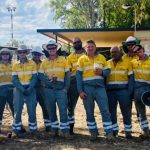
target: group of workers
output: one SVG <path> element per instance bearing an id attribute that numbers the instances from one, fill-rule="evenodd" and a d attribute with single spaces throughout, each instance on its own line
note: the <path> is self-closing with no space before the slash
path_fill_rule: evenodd
<path id="1" fill-rule="evenodd" d="M 67 139 L 71 139 L 74 132 L 75 117 L 74 116 L 75 108 L 79 97 L 83 100 L 83 104 L 85 109 L 87 125 L 91 136 L 90 137 L 91 140 L 96 140 L 98 136 L 98 130 L 94 115 L 95 102 L 96 102 L 101 113 L 104 131 L 105 131 L 105 135 L 108 140 L 118 136 L 119 128 L 117 121 L 117 104 L 119 103 L 123 118 L 125 137 L 128 139 L 132 138 L 132 123 L 131 121 L 132 101 L 134 101 L 140 126 L 143 132 L 142 136 L 148 138 L 149 136 L 149 129 L 145 105 L 141 102 L 141 97 L 144 92 L 150 91 L 150 58 L 146 55 L 143 47 L 135 37 L 130 36 L 124 43 L 123 47 L 126 46 L 126 53 L 124 53 L 123 48 L 116 46 L 110 48 L 111 59 L 107 61 L 105 57 L 96 51 L 96 43 L 92 40 L 87 40 L 84 49 L 80 38 L 75 38 L 73 41 L 73 45 L 74 51 L 67 58 L 58 55 L 59 44 L 55 41 L 51 40 L 46 44 L 42 45 L 48 54 L 47 58 L 42 59 L 43 51 L 39 46 L 35 47 L 30 51 L 25 45 L 20 45 L 16 51 L 16 53 L 18 60 L 12 60 L 13 54 L 9 49 L 3 48 L 0 52 L 0 128 L 1 130 L 3 114 L 6 103 L 8 103 L 12 112 L 14 118 L 12 127 L 13 131 L 18 137 L 22 137 L 25 131 L 23 126 L 21 117 L 24 103 L 26 103 L 28 116 L 28 126 L 31 134 L 35 135 L 37 131 L 36 108 L 38 101 L 42 109 L 45 127 L 46 131 L 51 133 L 52 137 L 59 135 Z M 27 56 L 30 52 L 33 55 L 31 61 Z M 58 105 L 60 119 L 58 119 L 57 112 L 57 107 Z"/>

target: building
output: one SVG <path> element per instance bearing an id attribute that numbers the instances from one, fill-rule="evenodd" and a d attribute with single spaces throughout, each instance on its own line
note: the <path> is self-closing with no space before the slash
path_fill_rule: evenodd
<path id="1" fill-rule="evenodd" d="M 134 36 L 141 40 L 141 44 L 145 47 L 146 53 L 150 54 L 150 28 L 137 28 L 135 32 L 133 28 L 105 28 L 107 29 L 100 28 L 97 28 L 93 29 L 37 29 L 37 32 L 56 40 L 57 41 L 67 44 L 70 46 L 72 46 L 72 40 L 76 37 L 80 37 L 83 42 L 89 39 L 91 39 L 95 41 L 98 49 L 99 47 L 101 52 L 108 50 L 111 47 L 115 45 L 121 46 L 123 41 L 125 41 L 128 36 Z"/>

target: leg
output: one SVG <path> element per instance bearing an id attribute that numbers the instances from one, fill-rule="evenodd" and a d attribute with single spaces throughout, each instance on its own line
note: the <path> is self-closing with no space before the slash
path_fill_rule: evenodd
<path id="1" fill-rule="evenodd" d="M 17 133 L 21 132 L 22 123 L 21 118 L 22 112 L 24 101 L 24 96 L 20 91 L 15 88 L 14 91 L 14 108 L 15 112 L 14 116 L 13 129 L 14 132 Z"/>
<path id="2" fill-rule="evenodd" d="M 85 99 L 86 100 L 83 100 L 84 107 L 86 112 L 87 120 L 87 125 L 91 134 L 92 135 L 96 135 L 96 136 L 98 135 L 98 131 L 94 115 L 94 110 L 95 106 L 94 101 L 94 95 L 93 97 L 94 88 L 90 86 L 86 86 L 85 85 L 84 90 L 87 95 Z"/>
<path id="3" fill-rule="evenodd" d="M 37 87 L 36 90 L 36 95 L 37 101 L 38 101 L 40 106 L 41 106 L 43 114 L 44 123 L 45 125 L 46 131 L 50 131 L 50 123 L 49 114 L 45 103 L 44 92 L 42 87 Z"/>
<path id="4" fill-rule="evenodd" d="M 120 90 L 119 92 L 116 92 L 117 98 L 118 98 L 121 111 L 122 115 L 123 115 L 123 119 L 124 125 L 126 136 L 127 138 L 131 138 L 132 127 L 131 122 L 131 100 L 128 93 L 128 89 L 122 89 L 124 90 Z"/>
<path id="5" fill-rule="evenodd" d="M 114 89 L 113 91 L 109 91 L 107 92 L 108 96 L 109 109 L 111 116 L 111 118 L 113 130 L 114 137 L 115 136 L 118 134 L 119 127 L 118 129 L 117 116 L 117 106 L 118 100 L 116 96 L 116 92 Z"/>
<path id="6" fill-rule="evenodd" d="M 11 110 L 12 114 L 13 118 L 14 116 L 14 111 L 13 98 L 13 89 L 10 89 L 7 94 L 7 101 Z"/>
<path id="7" fill-rule="evenodd" d="M 112 134 L 113 132 L 111 118 L 109 111 L 108 105 L 108 101 L 105 88 L 101 88 L 101 87 L 99 88 L 95 88 L 94 92 L 95 90 L 94 94 L 96 97 L 96 101 L 101 112 L 103 122 L 103 126 L 107 136 L 110 132 Z"/>
<path id="8" fill-rule="evenodd" d="M 4 96 L 0 96 L 0 130 L 1 132 L 2 123 L 2 119 L 5 106 L 6 102 L 6 98 Z"/>
<path id="9" fill-rule="evenodd" d="M 54 91 L 51 89 L 46 88 L 44 89 L 45 97 L 45 102 L 49 113 L 51 125 L 51 130 L 52 134 L 56 135 L 59 127 L 59 123 L 57 118 L 56 109 L 56 100 L 55 96 L 56 98 Z"/>
<path id="10" fill-rule="evenodd" d="M 64 92 L 64 90 L 58 90 L 55 92 L 58 108 L 59 108 L 60 120 L 60 130 L 61 130 L 63 134 L 68 133 L 69 133 L 69 125 L 67 111 L 68 102 L 67 97 L 67 93 Z"/>
<path id="11" fill-rule="evenodd" d="M 33 133 L 35 133 L 37 131 L 37 127 L 36 114 L 36 107 L 37 103 L 36 99 L 35 88 L 30 95 L 26 96 L 25 96 L 27 108 L 27 110 L 29 118 L 28 122 L 30 131 Z"/>
<path id="12" fill-rule="evenodd" d="M 77 101 L 79 97 L 78 90 L 77 92 L 77 87 L 76 83 L 71 83 L 68 93 L 68 116 L 70 128 L 70 134 L 71 134 L 75 133 L 73 132 L 75 120 L 74 117 L 74 112 L 77 102 Z"/>

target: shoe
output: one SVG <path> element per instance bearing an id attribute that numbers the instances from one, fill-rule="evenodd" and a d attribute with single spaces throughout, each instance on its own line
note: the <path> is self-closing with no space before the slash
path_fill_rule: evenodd
<path id="1" fill-rule="evenodd" d="M 143 139 L 145 139 L 150 138 L 150 135 L 148 130 L 147 130 L 143 132 L 144 133 L 139 136 L 139 137 Z"/>
<path id="2" fill-rule="evenodd" d="M 60 136 L 68 140 L 72 140 L 74 138 L 68 133 L 66 133 L 60 132 Z"/>
<path id="3" fill-rule="evenodd" d="M 109 133 L 107 134 L 106 135 L 106 139 L 109 141 L 114 141 L 114 138 L 113 133 Z"/>
<path id="4" fill-rule="evenodd" d="M 30 136 L 36 138 L 38 137 L 38 132 L 36 131 L 30 131 Z"/>
<path id="5" fill-rule="evenodd" d="M 133 139 L 133 137 L 131 133 L 132 132 L 127 131 L 129 132 L 125 132 L 125 135 L 126 139 Z"/>
<path id="6" fill-rule="evenodd" d="M 113 131 L 113 136 L 116 137 L 118 136 L 118 132 Z"/>
<path id="7" fill-rule="evenodd" d="M 47 132 L 51 132 L 51 128 L 52 127 L 48 126 L 46 127 L 45 128 L 46 133 Z"/>
<path id="8" fill-rule="evenodd" d="M 26 128 L 25 130 L 24 126 L 21 126 L 21 131 L 19 132 L 24 133 L 26 133 Z"/>
<path id="9" fill-rule="evenodd" d="M 130 133 L 130 135 L 126 135 L 126 139 L 133 139 L 133 137 Z"/>
<path id="10" fill-rule="evenodd" d="M 21 133 L 19 132 L 14 134 L 19 138 L 24 138 L 24 136 L 25 138 L 24 133 Z"/>
<path id="11" fill-rule="evenodd" d="M 53 138 L 54 137 L 58 136 L 58 130 L 54 131 L 51 131 L 50 134 Z"/>
<path id="12" fill-rule="evenodd" d="M 98 134 L 96 133 L 92 133 L 90 139 L 90 141 L 94 141 L 97 140 Z"/>
<path id="13" fill-rule="evenodd" d="M 73 132 L 74 128 L 74 123 L 69 125 L 70 127 L 70 135 L 74 135 L 74 130 Z"/>

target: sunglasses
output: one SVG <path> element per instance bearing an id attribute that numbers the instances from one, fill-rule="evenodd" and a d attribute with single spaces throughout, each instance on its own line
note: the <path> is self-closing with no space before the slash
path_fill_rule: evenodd
<path id="1" fill-rule="evenodd" d="M 43 54 L 37 53 L 32 53 L 32 55 L 37 56 L 41 56 Z"/>
<path id="2" fill-rule="evenodd" d="M 26 54 L 28 52 L 26 51 L 18 51 L 18 54 Z"/>
<path id="3" fill-rule="evenodd" d="M 80 41 L 77 41 L 73 42 L 73 44 L 78 44 L 82 42 Z"/>
<path id="4" fill-rule="evenodd" d="M 133 42 L 131 43 L 127 43 L 127 46 L 132 46 L 136 44 L 137 43 Z"/>
<path id="5" fill-rule="evenodd" d="M 49 47 L 48 45 L 47 50 L 52 50 L 57 49 L 57 46 L 53 47 Z"/>
<path id="6" fill-rule="evenodd" d="M 1 53 L 1 55 L 9 55 L 9 53 Z"/>

